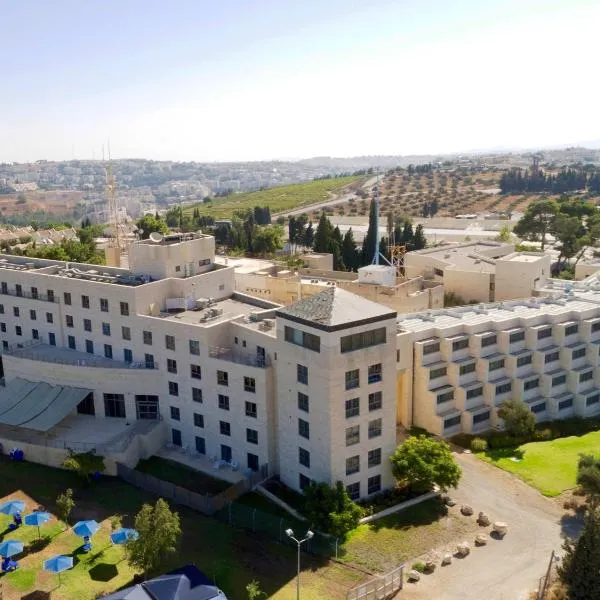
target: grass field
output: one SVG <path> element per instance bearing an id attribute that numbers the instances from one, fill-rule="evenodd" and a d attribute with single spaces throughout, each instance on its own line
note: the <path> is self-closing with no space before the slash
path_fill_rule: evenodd
<path id="1" fill-rule="evenodd" d="M 516 475 L 537 489 L 546 496 L 554 497 L 569 489 L 576 487 L 577 462 L 580 454 L 600 454 L 600 430 L 580 436 L 574 436 L 547 441 L 527 443 L 515 449 L 509 449 L 489 450 L 483 454 L 477 454 L 480 458 Z"/>
<path id="2" fill-rule="evenodd" d="M 259 191 L 235 194 L 222 198 L 217 198 L 210 202 L 190 206 L 184 209 L 184 213 L 191 215 L 195 208 L 199 209 L 201 215 L 209 215 L 217 219 L 230 218 L 236 210 L 252 209 L 256 206 L 269 207 L 272 214 L 328 200 L 330 192 L 339 191 L 346 186 L 365 179 L 357 176 L 349 176 L 340 178 L 320 180 L 290 185 L 280 186 Z"/>

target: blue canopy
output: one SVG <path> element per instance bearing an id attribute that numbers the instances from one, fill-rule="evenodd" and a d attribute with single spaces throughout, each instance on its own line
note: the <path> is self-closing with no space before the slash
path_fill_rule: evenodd
<path id="1" fill-rule="evenodd" d="M 0 507 L 0 513 L 10 515 L 14 515 L 23 512 L 25 509 L 25 502 L 18 500 L 13 500 L 5 503 Z"/>
<path id="2" fill-rule="evenodd" d="M 57 555 L 44 561 L 44 571 L 50 571 L 50 573 L 62 573 L 62 572 L 73 568 L 73 556 L 65 556 L 62 554 Z"/>
<path id="3" fill-rule="evenodd" d="M 130 540 L 136 540 L 139 536 L 138 532 L 134 529 L 120 528 L 110 535 L 110 538 L 113 544 L 120 545 L 124 544 Z"/>
<path id="4" fill-rule="evenodd" d="M 90 537 L 94 535 L 98 530 L 100 526 L 95 520 L 88 520 L 84 521 L 80 521 L 72 528 L 75 534 L 80 537 Z"/>
<path id="5" fill-rule="evenodd" d="M 0 543 L 0 556 L 7 558 L 20 554 L 23 550 L 24 546 L 20 541 L 8 540 Z"/>
<path id="6" fill-rule="evenodd" d="M 24 519 L 25 524 L 31 526 L 37 526 L 38 530 L 38 535 L 42 536 L 41 535 L 40 530 L 40 526 L 46 523 L 50 520 L 51 516 L 48 512 L 35 512 L 25 516 Z"/>

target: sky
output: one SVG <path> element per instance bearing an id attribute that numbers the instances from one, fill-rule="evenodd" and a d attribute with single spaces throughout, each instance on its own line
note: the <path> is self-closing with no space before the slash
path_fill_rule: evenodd
<path id="1" fill-rule="evenodd" d="M 0 162 L 101 158 L 109 139 L 112 157 L 186 161 L 268 160 L 328 156 L 446 153 L 508 148 L 532 148 L 575 144 L 600 139 L 597 103 L 600 84 L 597 75 L 599 1 L 575 0 L 255 0 L 106 0 L 91 3 L 78 0 L 0 0 L 2 31 L 0 43 Z"/>

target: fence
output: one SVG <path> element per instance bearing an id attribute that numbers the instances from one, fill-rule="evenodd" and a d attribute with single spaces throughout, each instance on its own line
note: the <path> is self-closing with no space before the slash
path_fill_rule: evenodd
<path id="1" fill-rule="evenodd" d="M 355 587 L 347 592 L 346 600 L 384 600 L 403 588 L 403 584 L 404 564 L 383 575 L 377 576 L 371 580 Z"/>

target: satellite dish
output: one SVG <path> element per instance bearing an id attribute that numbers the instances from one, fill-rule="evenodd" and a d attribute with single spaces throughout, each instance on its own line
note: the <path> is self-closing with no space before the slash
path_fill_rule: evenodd
<path id="1" fill-rule="evenodd" d="M 149 236 L 150 240 L 155 243 L 159 243 L 163 240 L 163 236 L 161 233 L 157 232 L 151 232 Z"/>

